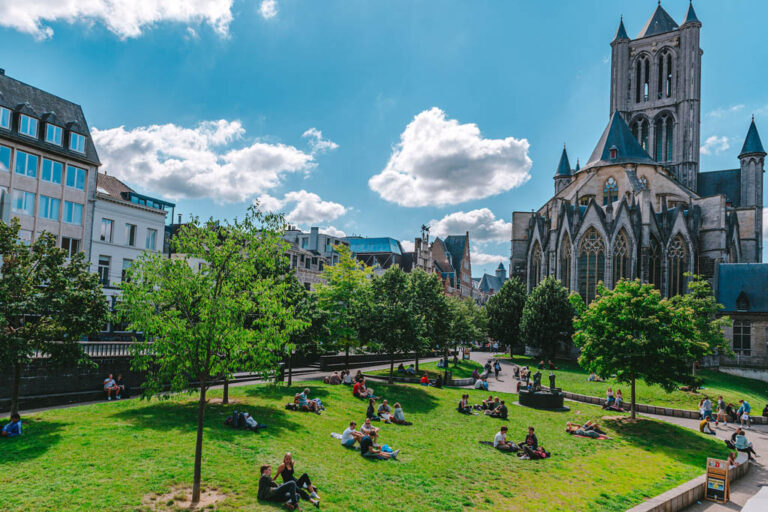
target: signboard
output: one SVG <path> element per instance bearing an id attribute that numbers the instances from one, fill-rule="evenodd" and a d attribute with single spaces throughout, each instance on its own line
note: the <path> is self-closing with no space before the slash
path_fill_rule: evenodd
<path id="1" fill-rule="evenodd" d="M 708 458 L 707 461 L 706 486 L 705 491 L 705 499 L 721 503 L 726 503 L 729 499 L 729 485 L 730 481 L 729 474 L 729 466 L 727 461 L 718 459 Z"/>

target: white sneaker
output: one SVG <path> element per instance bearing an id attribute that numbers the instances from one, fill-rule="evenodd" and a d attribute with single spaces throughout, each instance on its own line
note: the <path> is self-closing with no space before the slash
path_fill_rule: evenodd
<path id="1" fill-rule="evenodd" d="M 397 458 L 398 455 L 400 450 L 399 449 L 392 452 L 392 453 L 391 457 L 393 458 Z"/>
<path id="2" fill-rule="evenodd" d="M 316 492 L 313 492 L 309 495 L 314 499 L 320 500 L 318 499 L 320 499 Z"/>

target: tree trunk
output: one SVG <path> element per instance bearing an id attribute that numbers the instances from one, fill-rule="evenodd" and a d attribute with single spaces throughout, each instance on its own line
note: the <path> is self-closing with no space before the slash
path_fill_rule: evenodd
<path id="1" fill-rule="evenodd" d="M 198 414 L 197 431 L 194 468 L 192 504 L 196 504 L 200 501 L 201 487 L 201 469 L 202 455 L 203 433 L 203 428 L 206 398 L 206 383 L 204 379 L 201 382 Z"/>
<path id="2" fill-rule="evenodd" d="M 229 379 L 225 378 L 223 390 L 222 404 L 227 404 L 229 403 L 228 399 L 229 385 Z"/>
<path id="3" fill-rule="evenodd" d="M 695 360 L 692 364 L 692 376 L 695 377 L 696 377 L 696 362 Z"/>
<path id="4" fill-rule="evenodd" d="M 448 358 L 448 351 L 446 348 L 445 353 L 445 357 L 446 363 L 445 367 L 444 372 L 443 384 L 446 385 L 448 384 L 448 366 L 447 362 Z"/>
<path id="5" fill-rule="evenodd" d="M 419 355 L 418 351 L 416 351 L 415 362 L 415 370 L 417 374 L 419 371 Z"/>
<path id="6" fill-rule="evenodd" d="M 21 364 L 17 361 L 14 365 L 14 375 L 12 391 L 11 400 L 11 406 L 10 415 L 17 414 L 19 409 L 19 396 L 20 386 L 21 368 Z"/>
<path id="7" fill-rule="evenodd" d="M 289 353 L 288 370 L 288 386 L 290 387 L 292 384 L 292 352 Z"/>
<path id="8" fill-rule="evenodd" d="M 389 376 L 388 383 L 391 384 L 393 383 L 394 363 L 394 354 L 390 352 L 390 371 Z"/>
<path id="9" fill-rule="evenodd" d="M 635 379 L 634 374 L 631 379 L 631 419 L 636 419 L 636 406 L 635 385 Z"/>
<path id="10" fill-rule="evenodd" d="M 345 349 L 345 368 L 348 372 L 349 370 L 349 353 L 350 349 L 348 345 L 347 345 Z"/>

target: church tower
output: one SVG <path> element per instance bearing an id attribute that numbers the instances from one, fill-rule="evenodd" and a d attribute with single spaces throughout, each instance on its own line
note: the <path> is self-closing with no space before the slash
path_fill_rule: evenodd
<path id="1" fill-rule="evenodd" d="M 640 144 L 653 159 L 669 169 L 678 181 L 690 189 L 696 192 L 699 167 L 700 133 L 701 51 L 699 41 L 701 24 L 691 4 L 680 27 L 658 2 L 658 6 L 635 39 L 630 39 L 622 20 L 612 43 L 611 86 L 610 114 L 619 111 Z"/>
<path id="2" fill-rule="evenodd" d="M 745 208 L 754 208 L 754 253 L 750 254 L 752 247 L 745 247 L 742 253 L 742 259 L 747 262 L 752 261 L 758 262 L 762 261 L 762 235 L 763 227 L 762 223 L 763 203 L 763 185 L 764 163 L 766 155 L 753 118 L 739 156 L 740 165 L 741 191 L 741 206 Z"/>

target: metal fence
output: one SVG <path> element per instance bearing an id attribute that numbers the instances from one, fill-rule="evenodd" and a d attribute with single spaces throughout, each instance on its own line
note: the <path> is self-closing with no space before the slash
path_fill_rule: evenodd
<path id="1" fill-rule="evenodd" d="M 125 357 L 131 357 L 133 354 L 133 347 L 136 342 L 114 341 L 81 341 L 79 343 L 83 349 L 84 353 L 88 356 L 92 358 Z M 49 356 L 43 352 L 37 351 L 33 357 L 36 359 L 43 359 Z"/>

